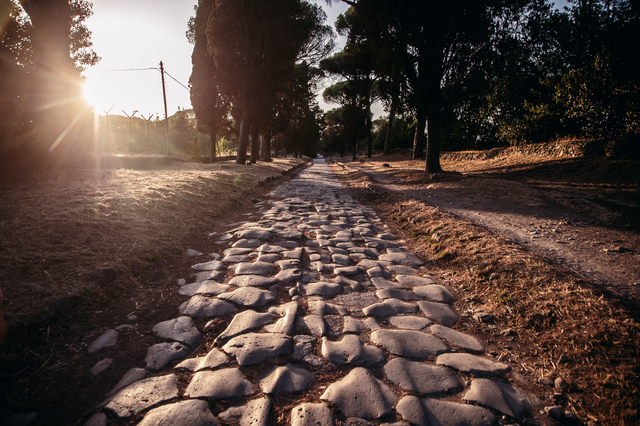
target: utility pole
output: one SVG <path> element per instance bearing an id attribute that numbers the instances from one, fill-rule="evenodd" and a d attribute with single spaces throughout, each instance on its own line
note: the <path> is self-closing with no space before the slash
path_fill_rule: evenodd
<path id="1" fill-rule="evenodd" d="M 134 141 L 132 128 L 133 118 L 138 111 L 139 110 L 134 110 L 132 114 L 128 115 L 123 109 L 122 111 L 130 120 L 130 130 L 129 149 L 130 153 L 132 153 L 133 149 L 133 141 Z"/>
<path id="2" fill-rule="evenodd" d="M 165 87 L 164 70 L 163 63 L 164 62 L 160 61 L 160 67 L 162 82 L 163 95 L 164 105 L 165 118 L 166 132 L 166 146 L 167 156 L 169 156 L 169 128 L 167 108 L 166 92 Z"/>
<path id="3" fill-rule="evenodd" d="M 105 109 L 101 107 L 101 108 L 105 113 L 106 117 L 107 135 L 107 142 L 108 154 L 110 154 L 111 153 L 110 148 L 110 143 L 109 124 L 109 113 L 114 106 L 113 104 L 108 110 L 103 110 Z"/>

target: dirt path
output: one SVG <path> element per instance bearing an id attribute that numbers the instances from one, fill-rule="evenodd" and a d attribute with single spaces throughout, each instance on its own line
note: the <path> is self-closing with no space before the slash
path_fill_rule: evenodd
<path id="1" fill-rule="evenodd" d="M 366 174 L 385 190 L 400 193 L 438 208 L 483 227 L 545 256 L 553 262 L 570 269 L 589 281 L 609 291 L 623 302 L 636 310 L 640 309 L 640 238 L 636 232 L 616 229 L 597 223 L 566 203 L 566 200 L 582 200 L 583 194 L 565 192 L 557 189 L 539 188 L 527 183 L 480 176 L 457 174 L 452 176 L 447 174 L 424 179 L 420 182 L 405 179 L 395 167 L 385 167 L 377 163 L 362 162 L 347 164 Z"/>

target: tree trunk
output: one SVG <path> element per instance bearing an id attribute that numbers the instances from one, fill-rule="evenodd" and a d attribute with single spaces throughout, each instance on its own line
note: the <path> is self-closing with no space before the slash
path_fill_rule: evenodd
<path id="1" fill-rule="evenodd" d="M 210 141 L 210 163 L 214 163 L 216 161 L 217 157 L 217 151 L 216 130 L 215 126 L 209 128 Z"/>
<path id="2" fill-rule="evenodd" d="M 389 155 L 391 147 L 393 143 L 393 133 L 395 121 L 395 114 L 396 104 L 395 100 L 392 100 L 388 121 L 388 126 L 385 140 L 384 149 L 384 155 Z"/>
<path id="3" fill-rule="evenodd" d="M 428 132 L 425 167 L 425 173 L 441 173 L 442 170 L 439 159 L 440 149 L 440 118 L 439 114 L 433 114 L 433 117 L 429 118 L 427 122 L 428 128 Z"/>
<path id="4" fill-rule="evenodd" d="M 352 161 L 354 161 L 355 162 L 357 158 L 357 154 L 358 142 L 355 138 L 352 144 L 353 148 L 353 152 Z"/>
<path id="5" fill-rule="evenodd" d="M 251 164 L 255 164 L 257 162 L 259 154 L 259 130 L 255 124 L 252 128 L 251 137 L 251 151 L 250 162 Z"/>
<path id="6" fill-rule="evenodd" d="M 367 142 L 367 151 L 366 158 L 372 158 L 372 149 L 373 139 L 371 129 L 372 129 L 371 108 L 371 91 L 370 89 L 367 97 L 366 112 L 367 116 L 366 117 L 366 122 L 367 134 L 366 138 Z"/>
<path id="7" fill-rule="evenodd" d="M 265 136 L 264 134 L 263 141 L 263 157 L 264 161 L 269 162 L 271 161 L 270 151 L 271 147 L 271 130 L 269 130 Z"/>
<path id="8" fill-rule="evenodd" d="M 236 160 L 236 163 L 244 165 L 246 163 L 247 151 L 249 139 L 250 119 L 250 115 L 247 107 L 245 107 L 242 112 L 242 116 L 239 128 L 239 133 L 238 148 Z"/>
<path id="9" fill-rule="evenodd" d="M 417 119 L 416 127 L 413 146 L 412 159 L 419 159 L 424 158 L 424 143 L 425 135 L 424 137 L 426 122 L 426 115 L 422 113 L 418 112 Z"/>

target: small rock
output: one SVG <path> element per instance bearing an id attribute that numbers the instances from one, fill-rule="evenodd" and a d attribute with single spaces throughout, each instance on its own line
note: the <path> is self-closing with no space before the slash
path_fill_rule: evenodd
<path id="1" fill-rule="evenodd" d="M 554 386 L 554 380 L 553 380 L 549 378 L 539 378 L 538 381 L 539 383 L 544 385 L 547 386 Z"/>
<path id="2" fill-rule="evenodd" d="M 562 406 L 546 406 L 548 407 L 544 407 L 544 411 L 546 412 L 548 416 L 557 419 L 562 418 L 564 415 L 564 410 Z"/>
<path id="3" fill-rule="evenodd" d="M 478 312 L 473 315 L 476 320 L 483 323 L 487 323 L 493 320 L 494 319 L 493 315 L 489 314 L 485 312 Z"/>
<path id="4" fill-rule="evenodd" d="M 559 363 L 564 363 L 569 362 L 569 358 L 566 354 L 562 354 L 559 359 L 558 362 Z"/>
<path id="5" fill-rule="evenodd" d="M 566 381 L 563 378 L 559 377 L 557 378 L 556 378 L 554 382 L 555 388 L 560 389 L 564 389 L 567 385 Z"/>

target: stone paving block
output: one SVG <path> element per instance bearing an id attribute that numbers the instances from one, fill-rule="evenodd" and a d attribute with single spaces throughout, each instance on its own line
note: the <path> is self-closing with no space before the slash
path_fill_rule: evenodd
<path id="1" fill-rule="evenodd" d="M 426 318 L 419 317 L 415 316 L 394 316 L 389 318 L 390 324 L 397 328 L 401 329 L 412 330 L 422 330 L 429 325 L 432 324 L 432 321 Z"/>
<path id="2" fill-rule="evenodd" d="M 388 379 L 405 390 L 425 394 L 456 391 L 463 387 L 455 374 L 446 368 L 435 366 L 413 361 L 400 357 L 389 361 L 383 368 Z"/>
<path id="3" fill-rule="evenodd" d="M 223 250 L 223 254 L 225 256 L 246 255 L 247 255 L 252 252 L 253 252 L 253 248 L 247 248 L 234 247 Z"/>
<path id="4" fill-rule="evenodd" d="M 106 358 L 98 362 L 90 369 L 90 373 L 94 376 L 98 375 L 104 371 L 110 366 L 113 361 L 113 358 Z"/>
<path id="5" fill-rule="evenodd" d="M 389 264 L 385 266 L 386 269 L 391 272 L 394 276 L 399 275 L 407 275 L 412 276 L 416 274 L 417 274 L 417 270 L 414 268 L 408 266 L 391 264 L 389 261 Z"/>
<path id="6" fill-rule="evenodd" d="M 317 282 L 315 283 L 310 283 L 303 286 L 303 288 L 306 294 L 309 295 L 332 296 L 343 292 L 343 288 L 340 284 L 327 282 Z"/>
<path id="7" fill-rule="evenodd" d="M 282 252 L 286 250 L 286 248 L 279 245 L 262 244 L 257 250 L 258 251 L 262 253 L 278 253 Z"/>
<path id="8" fill-rule="evenodd" d="M 218 298 L 230 301 L 239 305 L 252 307 L 263 306 L 276 300 L 276 294 L 270 291 L 259 289 L 255 287 L 241 287 L 233 291 L 218 295 Z"/>
<path id="9" fill-rule="evenodd" d="M 298 317 L 296 327 L 297 331 L 308 332 L 314 336 L 324 336 L 326 332 L 324 321 L 322 316 L 318 315 L 309 315 L 304 317 Z"/>
<path id="10" fill-rule="evenodd" d="M 121 418 L 134 416 L 141 412 L 162 402 L 178 397 L 177 378 L 174 374 L 169 375 L 140 380 L 122 389 L 103 403 L 104 408 L 112 411 L 115 415 Z"/>
<path id="11" fill-rule="evenodd" d="M 275 237 L 271 232 L 264 230 L 258 230 L 252 229 L 254 230 L 247 230 L 239 231 L 235 233 L 240 240 L 245 239 L 250 240 L 255 239 L 267 241 L 272 241 Z"/>
<path id="12" fill-rule="evenodd" d="M 438 303 L 434 302 L 421 301 L 417 302 L 417 303 L 420 308 L 425 315 L 426 316 L 431 319 L 438 322 L 443 325 L 448 326 L 452 325 L 459 320 L 458 315 L 446 304 Z"/>
<path id="13" fill-rule="evenodd" d="M 206 356 L 187 359 L 175 366 L 176 369 L 182 369 L 195 372 L 207 369 L 214 369 L 228 364 L 227 356 L 219 350 L 214 348 Z"/>
<path id="14" fill-rule="evenodd" d="M 349 255 L 348 254 L 349 252 L 345 249 L 344 249 L 337 247 L 328 247 L 328 250 L 333 254 Z M 337 261 L 336 263 L 338 263 Z"/>
<path id="15" fill-rule="evenodd" d="M 199 400 L 182 401 L 156 408 L 148 412 L 138 426 L 172 426 L 176 425 L 185 426 L 220 426 L 218 420 L 214 417 L 209 408 L 207 402 Z"/>
<path id="16" fill-rule="evenodd" d="M 263 242 L 258 239 L 240 239 L 233 244 L 232 247 L 247 248 L 255 248 L 259 247 L 262 243 Z"/>
<path id="17" fill-rule="evenodd" d="M 265 394 L 270 395 L 275 395 L 284 392 L 300 392 L 308 388 L 309 384 L 313 378 L 312 373 L 304 369 L 295 367 L 290 364 L 283 366 L 277 366 L 270 370 L 260 382 L 260 387 Z"/>
<path id="18" fill-rule="evenodd" d="M 243 333 L 249 330 L 257 328 L 274 321 L 275 316 L 271 313 L 259 313 L 252 310 L 246 310 L 235 315 L 227 327 L 215 340 L 219 341 L 230 338 Z"/>
<path id="19" fill-rule="evenodd" d="M 213 298 L 197 295 L 192 297 L 187 301 L 182 304 L 179 308 L 180 315 L 187 315 L 205 317 L 213 317 L 224 316 L 230 313 L 236 312 L 236 308 L 232 304 L 217 298 Z"/>
<path id="20" fill-rule="evenodd" d="M 218 282 L 223 281 L 225 277 L 225 273 L 221 270 L 215 270 L 211 271 L 204 271 L 198 272 L 192 275 L 192 277 L 195 277 L 194 282 L 201 282 L 213 280 Z"/>
<path id="21" fill-rule="evenodd" d="M 425 263 L 415 255 L 410 253 L 387 253 L 385 254 L 381 254 L 377 259 L 383 260 L 387 260 L 396 264 L 396 265 L 413 266 L 411 267 L 421 266 Z"/>
<path id="22" fill-rule="evenodd" d="M 303 238 L 304 234 L 302 232 L 294 230 L 288 229 L 289 230 L 285 230 L 277 232 L 276 235 L 277 237 L 285 239 L 295 239 L 299 240 Z"/>
<path id="23" fill-rule="evenodd" d="M 382 417 L 391 413 L 392 408 L 395 403 L 395 396 L 392 390 L 382 382 L 376 379 L 370 371 L 365 368 L 359 367 L 354 369 L 346 376 L 341 380 L 330 385 L 320 398 L 332 402 L 339 408 L 342 413 L 348 417 L 357 417 L 367 419 L 376 419 Z"/>
<path id="24" fill-rule="evenodd" d="M 149 369 L 157 370 L 162 368 L 173 361 L 187 357 L 191 353 L 193 349 L 186 345 L 178 342 L 170 343 L 166 342 L 153 345 L 148 348 L 146 358 L 145 356 L 146 367 Z"/>
<path id="25" fill-rule="evenodd" d="M 269 333 L 249 333 L 232 338 L 221 348 L 228 354 L 234 357 L 240 366 L 244 366 L 256 364 L 268 359 L 283 355 L 290 354 L 293 350 L 293 343 L 291 338 L 285 334 Z"/>
<path id="26" fill-rule="evenodd" d="M 362 268 L 358 266 L 345 266 L 343 267 L 337 267 L 333 270 L 335 274 L 346 275 L 356 275 L 364 271 L 363 270 Z"/>
<path id="27" fill-rule="evenodd" d="M 297 335 L 293 338 L 295 343 L 294 347 L 293 358 L 297 360 L 302 360 L 306 356 L 313 352 L 313 346 L 316 340 L 316 338 L 312 336 L 302 335 Z"/>
<path id="28" fill-rule="evenodd" d="M 300 260 L 296 259 L 284 259 L 286 260 L 281 260 L 276 262 L 276 263 L 281 270 L 297 269 L 301 269 L 301 264 Z"/>
<path id="29" fill-rule="evenodd" d="M 344 335 L 340 341 L 333 342 L 324 337 L 322 340 L 322 356 L 329 361 L 339 364 L 345 364 L 363 366 L 378 364 L 384 360 L 384 355 L 381 350 L 373 346 L 364 344 L 357 335 Z"/>
<path id="30" fill-rule="evenodd" d="M 389 288 L 385 289 L 376 291 L 376 296 L 382 300 L 395 298 L 400 300 L 409 301 L 422 300 L 422 297 L 406 289 L 401 289 Z"/>
<path id="31" fill-rule="evenodd" d="M 486 358 L 469 354 L 461 353 L 450 353 L 438 356 L 435 363 L 442 365 L 464 372 L 475 374 L 481 374 L 498 375 L 506 373 L 510 370 L 510 366 L 506 364 L 492 361 Z"/>
<path id="32" fill-rule="evenodd" d="M 332 261 L 335 263 L 345 266 L 351 264 L 351 259 L 348 255 L 335 253 L 331 257 Z"/>
<path id="33" fill-rule="evenodd" d="M 226 255 L 222 260 L 223 262 L 230 263 L 247 263 L 251 262 L 251 258 L 249 256 L 245 255 Z M 236 266 L 234 264 L 233 268 L 234 270 Z"/>
<path id="34" fill-rule="evenodd" d="M 387 289 L 391 289 L 406 290 L 407 288 L 400 284 L 392 282 L 382 277 L 372 277 L 371 280 L 374 286 L 379 290 Z"/>
<path id="35" fill-rule="evenodd" d="M 229 424 L 237 424 L 240 426 L 268 426 L 271 403 L 269 399 L 266 397 L 250 401 L 245 405 L 238 407 L 232 407 L 227 410 L 220 413 L 219 416 L 223 421 Z"/>
<path id="36" fill-rule="evenodd" d="M 258 287 L 274 285 L 278 282 L 276 278 L 272 277 L 267 277 L 256 275 L 240 275 L 232 278 L 229 282 L 230 285 L 241 287 Z"/>
<path id="37" fill-rule="evenodd" d="M 354 315 L 361 315 L 365 308 L 379 301 L 379 300 L 372 292 L 351 292 L 353 293 L 341 294 L 333 298 L 331 302 L 335 302 L 335 306 L 337 306 L 342 310 L 338 313 L 341 315 L 349 315 L 350 313 Z"/>
<path id="38" fill-rule="evenodd" d="M 230 287 L 229 285 L 221 284 L 214 281 L 207 280 L 209 281 L 202 281 L 184 285 L 179 289 L 179 293 L 183 295 L 189 296 L 193 296 L 197 294 L 216 295 L 226 292 Z"/>
<path id="39" fill-rule="evenodd" d="M 116 345 L 117 339 L 119 334 L 117 330 L 110 329 L 97 338 L 91 345 L 88 350 L 89 353 L 93 353 L 97 351 L 106 347 L 111 347 Z"/>
<path id="40" fill-rule="evenodd" d="M 283 270 L 276 274 L 275 278 L 279 281 L 286 284 L 291 282 L 302 278 L 302 271 L 299 269 L 286 269 L 288 270 Z"/>
<path id="41" fill-rule="evenodd" d="M 239 263 L 235 270 L 236 275 L 254 275 L 267 276 L 271 274 L 275 270 L 275 266 L 269 263 L 261 262 L 256 261 L 252 263 Z"/>
<path id="42" fill-rule="evenodd" d="M 106 396 L 111 396 L 117 392 L 121 389 L 131 384 L 144 378 L 148 372 L 146 369 L 140 368 L 131 368 L 114 387 Z"/>
<path id="43" fill-rule="evenodd" d="M 295 407 L 291 411 L 291 426 L 335 426 L 335 420 L 332 412 L 326 404 L 322 403 L 304 403 Z"/>
<path id="44" fill-rule="evenodd" d="M 434 284 L 432 285 L 416 286 L 413 288 L 413 292 L 418 295 L 436 302 L 449 303 L 455 300 L 454 296 L 446 287 L 439 285 Z"/>
<path id="45" fill-rule="evenodd" d="M 374 331 L 371 335 L 371 342 L 381 346 L 391 353 L 400 356 L 421 359 L 440 354 L 449 350 L 449 347 L 441 340 L 433 336 L 414 330 L 396 330 L 385 329 Z"/>
<path id="46" fill-rule="evenodd" d="M 219 270 L 223 267 L 223 263 L 219 261 L 215 260 L 212 260 L 212 261 L 201 263 L 196 264 L 191 267 L 192 269 L 202 271 L 206 271 Z"/>
<path id="47" fill-rule="evenodd" d="M 359 334 L 362 330 L 370 330 L 374 331 L 382 328 L 374 318 L 357 319 L 350 316 L 345 316 L 344 319 L 343 333 L 355 333 Z"/>
<path id="48" fill-rule="evenodd" d="M 341 275 L 340 275 L 334 279 L 334 282 L 338 284 L 344 285 L 348 285 L 354 291 L 358 292 L 362 290 L 363 288 L 362 284 L 361 284 L 357 281 L 349 279 Z"/>
<path id="49" fill-rule="evenodd" d="M 93 415 L 83 426 L 107 426 L 107 418 L 105 414 L 100 412 Z M 30 424 L 36 417 L 36 413 L 31 413 L 34 417 L 31 419 L 24 419 L 16 420 L 16 415 L 11 416 L 5 421 L 4 425 L 11 426 L 26 426 Z M 24 415 L 24 413 L 20 413 L 19 415 Z"/>
<path id="50" fill-rule="evenodd" d="M 281 259 L 281 255 L 277 253 L 259 253 L 257 260 L 261 262 L 270 263 L 274 263 L 280 260 Z"/>
<path id="51" fill-rule="evenodd" d="M 391 276 L 391 273 L 383 269 L 379 266 L 374 267 L 367 270 L 367 274 L 372 278 L 377 277 L 386 277 Z"/>
<path id="52" fill-rule="evenodd" d="M 536 408 L 542 407 L 543 403 L 536 397 L 525 393 L 505 383 L 498 382 L 490 379 L 473 379 L 469 391 L 464 395 L 463 400 L 477 403 L 494 409 L 506 415 L 521 420 L 526 411 Z"/>
<path id="53" fill-rule="evenodd" d="M 324 318 L 329 327 L 329 335 L 334 336 L 339 336 L 343 334 L 343 315 L 325 315 Z"/>
<path id="54" fill-rule="evenodd" d="M 239 397 L 254 394 L 253 385 L 245 377 L 242 373 L 239 368 L 227 368 L 214 371 L 201 371 L 194 374 L 192 379 L 185 391 L 184 396 L 190 398 L 202 398 L 223 399 L 233 397 Z"/>
<path id="55" fill-rule="evenodd" d="M 202 336 L 196 327 L 192 318 L 186 316 L 182 316 L 177 318 L 159 323 L 153 327 L 152 331 L 156 336 L 164 339 L 168 339 L 183 343 L 195 349 L 202 339 Z"/>
<path id="56" fill-rule="evenodd" d="M 489 410 L 471 405 L 461 404 L 427 398 L 420 398 L 416 396 L 406 396 L 399 401 L 396 411 L 401 414 L 404 420 L 409 422 L 414 425 L 421 426 L 441 425 L 444 426 L 490 426 L 496 424 L 497 419 Z"/>
<path id="57" fill-rule="evenodd" d="M 416 286 L 435 285 L 436 283 L 432 278 L 428 277 L 420 277 L 412 275 L 403 275 L 402 274 L 395 276 L 396 280 L 405 285 L 410 286 Z"/>
<path id="58" fill-rule="evenodd" d="M 485 350 L 483 345 L 474 337 L 441 325 L 434 325 L 430 327 L 429 331 L 433 334 L 463 350 L 471 352 L 481 353 Z"/>
<path id="59" fill-rule="evenodd" d="M 395 299 L 387 299 L 382 302 L 370 305 L 362 310 L 364 314 L 368 316 L 383 317 L 399 314 L 411 314 L 418 311 L 418 306 L 409 303 Z"/>

